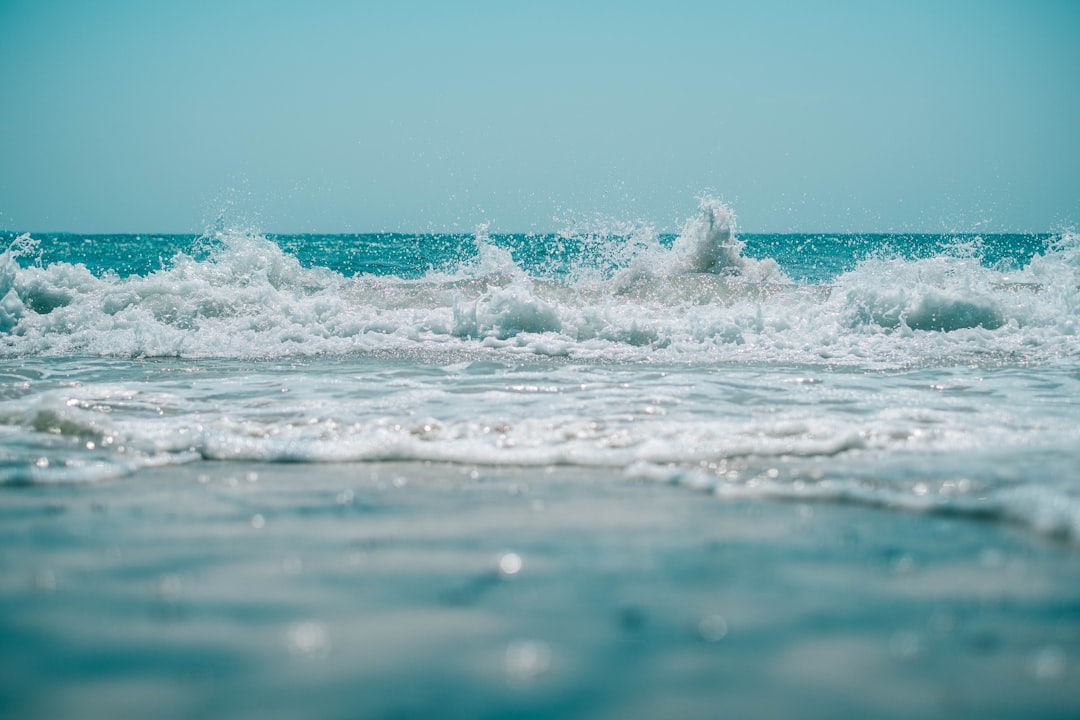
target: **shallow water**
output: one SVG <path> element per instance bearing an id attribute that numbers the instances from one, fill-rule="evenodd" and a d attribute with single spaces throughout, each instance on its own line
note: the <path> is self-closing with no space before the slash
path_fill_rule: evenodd
<path id="1" fill-rule="evenodd" d="M 9 371 L 0 413 L 6 422 L 2 471 L 9 484 L 76 482 L 126 476 L 143 467 L 214 460 L 305 463 L 416 460 L 489 465 L 602 467 L 621 470 L 629 477 L 679 482 L 724 496 L 836 500 L 1013 522 L 1072 541 L 1080 529 L 1077 495 L 1080 438 L 1075 399 L 1080 388 L 1078 373 L 1063 368 L 967 367 L 878 370 L 749 364 L 624 364 L 537 359 L 404 358 L 397 356 L 276 361 L 202 360 L 33 359 Z"/>
<path id="2" fill-rule="evenodd" d="M 1080 408 L 1075 401 L 1080 368 L 1080 244 L 1075 236 L 759 236 L 750 245 L 735 235 L 731 210 L 707 198 L 677 237 L 660 237 L 647 228 L 550 236 L 392 236 L 283 237 L 222 231 L 204 237 L 16 238 L 0 259 L 0 483 L 70 482 L 118 477 L 145 467 L 211 459 L 304 462 L 418 460 L 495 465 L 559 465 L 618 468 L 633 476 L 677 480 L 725 495 L 815 498 L 996 518 L 1069 539 L 1080 537 Z"/>
<path id="3" fill-rule="evenodd" d="M 51 717 L 92 698 L 98 707 L 142 708 L 167 700 L 177 713 L 266 714 L 327 689 L 326 714 L 344 714 L 351 667 L 377 686 L 378 670 L 355 643 L 374 633 L 378 659 L 404 641 L 369 715 L 416 714 L 451 697 L 452 717 L 524 712 L 582 716 L 649 706 L 643 697 L 615 695 L 615 677 L 656 678 L 664 710 L 701 714 L 727 687 L 736 715 L 768 699 L 770 682 L 783 682 L 796 700 L 775 700 L 785 714 L 818 696 L 822 716 L 846 712 L 906 715 L 958 707 L 973 717 L 992 707 L 977 696 L 980 682 L 994 683 L 1001 716 L 1069 715 L 1079 703 L 1058 683 L 1077 668 L 1076 549 L 1080 532 L 1080 247 L 1077 236 L 737 236 L 731 210 L 707 197 L 677 235 L 663 236 L 642 225 L 573 229 L 555 235 L 277 236 L 223 229 L 203 236 L 11 236 L 0 260 L 0 496 L 3 500 L 5 636 L 9 707 Z M 739 646 L 759 663 L 743 669 L 700 656 L 710 592 L 734 593 L 745 612 L 759 606 L 786 621 Z M 410 547 L 402 573 L 387 576 L 360 620 L 349 617 L 355 582 L 337 565 L 346 545 L 378 526 Z M 548 618 L 535 632 L 496 591 L 502 581 L 490 564 L 495 544 L 522 547 L 551 566 L 542 576 L 550 612 L 533 602 L 526 615 Z M 942 592 L 950 612 L 1013 628 L 928 645 L 927 625 Z M 851 694 L 812 673 L 818 655 L 854 674 Z M 714 561 L 705 547 L 723 529 L 730 576 L 694 572 Z M 560 679 L 534 697 L 503 664 Z M 395 476 L 417 491 L 405 507 L 380 505 Z M 561 497 L 573 518 L 554 524 L 531 503 Z M 295 554 L 314 585 L 278 584 Z M 793 592 L 855 594 L 819 606 L 811 599 L 784 606 Z M 927 568 L 900 581 L 884 570 L 864 587 L 865 567 Z M 606 629 L 594 638 L 585 626 L 598 606 Z M 51 705 L 18 689 L 60 689 Z M 519 474 L 534 491 L 502 497 Z M 516 543 L 520 512 L 539 519 Z M 132 563 L 101 565 L 118 546 Z M 625 602 L 604 595 L 609 584 L 621 593 L 646 599 Z M 190 675 L 199 690 L 188 697 L 176 678 Z M 978 588 L 1005 599 L 995 610 Z M 447 658 L 474 652 L 459 670 Z"/>
<path id="4" fill-rule="evenodd" d="M 160 468 L 120 482 L 8 489 L 1 518 L 0 632 L 10 652 L 0 653 L 0 706 L 6 717 L 509 717 L 838 717 L 1071 717 L 1080 705 L 1080 558 L 1071 548 L 997 525 L 848 505 L 710 499 L 670 485 L 628 481 L 618 472 L 576 469 L 504 469 L 424 463 L 379 463 L 313 466 L 229 462 Z"/>

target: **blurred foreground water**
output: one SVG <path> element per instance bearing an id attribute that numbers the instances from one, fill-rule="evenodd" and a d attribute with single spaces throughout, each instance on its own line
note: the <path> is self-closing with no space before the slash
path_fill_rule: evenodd
<path id="1" fill-rule="evenodd" d="M 677 486 L 577 468 L 507 469 L 416 463 L 311 466 L 271 464 L 202 463 L 140 472 L 133 480 L 73 486 L 31 486 L 7 490 L 0 514 L 0 714 L 9 718 L 95 717 L 546 718 L 760 717 L 1075 717 L 1080 705 L 1080 556 L 1074 548 L 1001 524 L 848 505 L 713 499 Z"/>

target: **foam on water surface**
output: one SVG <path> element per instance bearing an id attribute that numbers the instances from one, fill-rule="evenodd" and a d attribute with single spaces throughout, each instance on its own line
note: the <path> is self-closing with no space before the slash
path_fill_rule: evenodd
<path id="1" fill-rule="evenodd" d="M 221 232 L 188 244 L 147 272 L 92 271 L 82 262 L 39 260 L 44 250 L 25 234 L 0 256 L 0 434 L 0 480 L 7 483 L 70 482 L 118 477 L 151 465 L 210 460 L 290 462 L 436 461 L 459 464 L 604 467 L 708 490 L 718 495 L 842 501 L 1007 520 L 1066 538 L 1080 538 L 1080 416 L 1071 400 L 1080 388 L 1080 238 L 1066 233 L 1016 255 L 988 260 L 988 242 L 967 237 L 899 253 L 883 244 L 820 260 L 834 270 L 818 280 L 797 280 L 803 251 L 752 258 L 729 207 L 705 197 L 677 236 L 666 240 L 647 227 L 634 226 L 624 233 L 498 238 L 482 226 L 472 238 L 438 239 L 439 258 L 421 272 L 341 272 L 283 249 L 288 243 L 251 232 Z"/>
<path id="2" fill-rule="evenodd" d="M 550 355 L 605 361 L 754 362 L 800 362 L 882 368 L 958 362 L 1042 361 L 1077 357 L 1078 256 L 1078 239 L 1068 233 L 1022 267 L 1008 271 L 983 265 L 978 257 L 944 253 L 919 259 L 875 255 L 823 283 L 792 282 L 775 260 L 746 257 L 729 209 L 708 197 L 669 247 L 648 234 L 608 239 L 605 255 L 620 260 L 605 273 L 574 260 L 557 272 L 529 271 L 481 230 L 474 239 L 476 254 L 413 279 L 377 274 L 344 275 L 321 265 L 307 266 L 259 233 L 226 233 L 204 241 L 145 275 L 93 274 L 82 263 L 20 264 L 32 255 L 33 239 L 23 235 L 0 259 L 0 353 L 8 357 L 84 355 L 114 357 L 260 358 L 359 354 L 381 351 L 433 353 L 456 352 Z"/>

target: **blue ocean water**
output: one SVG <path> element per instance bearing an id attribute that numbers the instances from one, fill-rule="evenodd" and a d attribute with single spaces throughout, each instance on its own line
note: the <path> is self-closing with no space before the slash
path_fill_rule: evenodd
<path id="1" fill-rule="evenodd" d="M 143 468 L 215 461 L 292 463 L 438 461 L 463 466 L 564 466 L 612 468 L 632 479 L 679 483 L 717 496 L 853 503 L 1008 522 L 1076 542 L 1080 536 L 1080 238 L 1070 233 L 1029 235 L 736 235 L 731 210 L 707 197 L 678 233 L 664 236 L 643 225 L 542 235 L 499 235 L 482 228 L 465 235 L 267 235 L 251 230 L 220 229 L 200 236 L 7 234 L 0 264 L 0 484 L 88 483 L 138 474 Z"/>

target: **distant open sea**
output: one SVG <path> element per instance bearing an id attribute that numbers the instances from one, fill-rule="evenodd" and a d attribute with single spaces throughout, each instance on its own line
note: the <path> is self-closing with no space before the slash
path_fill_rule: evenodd
<path id="1" fill-rule="evenodd" d="M 615 233 L 402 235 L 270 235 L 225 229 L 199 236 L 6 234 L 0 265 L 0 484 L 87 483 L 135 474 L 142 468 L 217 460 L 307 463 L 415 460 L 486 466 L 575 466 L 614 468 L 629 476 L 683 483 L 718 495 L 836 501 L 1000 520 L 1073 541 L 1080 538 L 1080 242 L 1076 235 L 734 235 L 730 210 L 707 198 L 679 235 L 657 235 L 646 228 Z"/>

